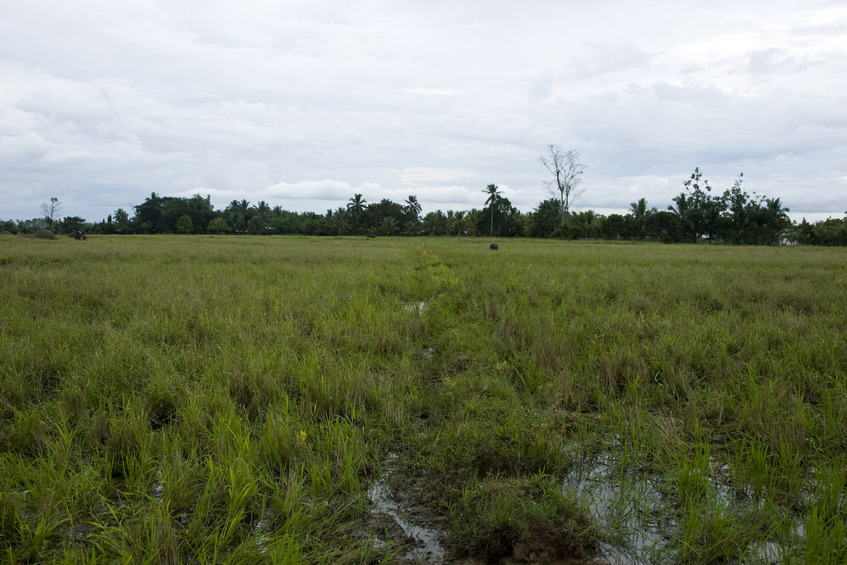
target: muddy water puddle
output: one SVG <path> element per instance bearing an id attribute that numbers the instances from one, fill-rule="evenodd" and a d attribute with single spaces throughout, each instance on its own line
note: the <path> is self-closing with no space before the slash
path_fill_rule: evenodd
<path id="1" fill-rule="evenodd" d="M 679 561 L 670 541 L 680 535 L 681 530 L 674 517 L 672 507 L 673 501 L 666 499 L 676 489 L 668 477 L 652 476 L 636 479 L 620 473 L 620 465 L 608 454 L 583 462 L 568 474 L 564 482 L 564 489 L 573 493 L 587 504 L 604 537 L 596 550 L 601 560 L 615 565 L 670 564 Z M 750 565 L 773 565 L 784 562 L 791 553 L 790 547 L 774 541 L 763 541 L 751 545 L 731 563 Z M 759 503 L 751 496 L 740 500 L 728 483 L 713 476 L 708 476 L 704 479 L 715 508 L 729 509 L 742 504 L 756 509 Z M 792 537 L 796 543 L 804 539 L 805 535 L 802 521 L 796 520 L 792 527 Z M 714 464 L 719 474 L 728 475 L 727 466 Z"/>
<path id="2" fill-rule="evenodd" d="M 388 483 L 398 455 L 391 453 L 386 459 L 385 464 L 386 472 L 384 477 L 376 480 L 368 492 L 368 497 L 371 507 L 369 530 L 376 533 L 377 544 L 399 549 L 396 557 L 407 560 L 408 565 L 487 565 L 488 561 L 482 558 L 470 557 L 454 559 L 448 549 L 448 533 L 433 525 L 433 520 L 426 515 L 426 511 L 405 505 L 402 501 L 408 499 L 401 493 L 393 493 Z M 578 559 L 548 559 L 543 551 L 537 557 L 531 547 L 519 549 L 516 543 L 514 555 L 502 558 L 497 565 L 607 565 L 611 563 L 604 558 Z"/>
<path id="3" fill-rule="evenodd" d="M 401 507 L 400 503 L 394 498 L 385 482 L 381 478 L 374 483 L 368 494 L 372 507 L 372 516 L 376 519 L 378 531 L 383 542 L 400 541 L 406 547 L 402 553 L 405 558 L 413 561 L 427 563 L 445 563 L 446 551 L 440 541 L 444 533 L 413 522 L 414 518 L 410 516 L 410 512 Z"/>
<path id="4" fill-rule="evenodd" d="M 667 546 L 666 534 L 675 528 L 673 521 L 663 516 L 660 485 L 656 480 L 648 479 L 637 482 L 616 475 L 614 461 L 608 456 L 601 456 L 595 460 L 579 466 L 567 476 L 564 482 L 564 490 L 573 492 L 588 505 L 596 522 L 602 531 L 611 534 L 599 544 L 597 553 L 604 559 L 616 565 L 636 565 L 663 562 L 661 556 Z"/>
<path id="5" fill-rule="evenodd" d="M 402 307 L 404 312 L 418 315 L 422 314 L 425 309 L 426 305 L 425 301 L 413 301 L 402 303 Z"/>

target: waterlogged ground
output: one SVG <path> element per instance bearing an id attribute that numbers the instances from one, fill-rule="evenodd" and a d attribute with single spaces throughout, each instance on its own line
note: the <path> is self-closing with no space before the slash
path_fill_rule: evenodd
<path id="1" fill-rule="evenodd" d="M 503 240 L 495 253 L 485 241 L 466 238 L 110 237 L 40 241 L 3 236 L 0 240 L 0 557 L 7 562 L 336 563 L 664 564 L 669 563 L 847 563 L 847 347 L 847 257 L 840 249 L 748 248 Z"/>

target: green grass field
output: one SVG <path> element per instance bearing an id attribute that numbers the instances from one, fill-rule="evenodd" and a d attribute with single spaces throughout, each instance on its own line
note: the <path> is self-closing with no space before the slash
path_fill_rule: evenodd
<path id="1" fill-rule="evenodd" d="M 485 563 L 533 552 L 549 558 L 605 556 L 617 563 L 846 563 L 847 542 L 847 256 L 842 249 L 673 246 L 522 240 L 502 241 L 499 252 L 488 251 L 488 240 L 461 238 L 355 238 L 136 236 L 47 241 L 1 236 L 0 255 L 0 563 L 387 563 L 406 559 L 406 540 L 373 502 L 374 484 L 384 483 L 406 520 L 444 533 L 445 560 L 474 557 Z"/>

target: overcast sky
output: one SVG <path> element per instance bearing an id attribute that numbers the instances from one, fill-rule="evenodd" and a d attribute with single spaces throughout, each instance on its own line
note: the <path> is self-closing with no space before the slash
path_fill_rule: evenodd
<path id="1" fill-rule="evenodd" d="M 580 151 L 586 167 L 576 208 L 610 213 L 645 196 L 649 206 L 666 209 L 696 165 L 720 193 L 743 171 L 745 190 L 783 199 L 793 218 L 843 217 L 847 204 L 847 4 L 843 1 L 678 1 L 462 0 L 306 1 L 0 0 L 0 220 L 39 217 L 41 204 L 56 195 L 62 203 L 62 213 L 99 222 L 119 207 L 129 211 L 153 192 L 166 196 L 210 195 L 216 210 L 236 199 L 316 213 L 343 206 L 355 192 L 370 202 L 416 195 L 426 211 L 484 207 L 483 188 L 494 182 L 520 210 L 530 211 L 549 195 L 543 185 L 550 175 L 538 161 L 549 143 Z"/>

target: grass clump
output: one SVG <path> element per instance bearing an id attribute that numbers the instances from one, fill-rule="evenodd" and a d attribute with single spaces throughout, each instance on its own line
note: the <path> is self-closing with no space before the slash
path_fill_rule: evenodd
<path id="1" fill-rule="evenodd" d="M 568 557 L 581 558 L 588 555 L 596 538 L 590 519 L 577 500 L 563 493 L 560 482 L 553 476 L 534 475 L 519 479 L 499 479 L 494 477 L 480 481 L 463 490 L 451 510 L 453 542 L 459 549 L 458 556 L 479 556 L 490 562 L 496 562 L 503 557 L 512 556 L 517 558 L 547 561 Z"/>

